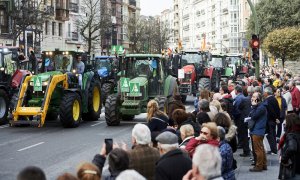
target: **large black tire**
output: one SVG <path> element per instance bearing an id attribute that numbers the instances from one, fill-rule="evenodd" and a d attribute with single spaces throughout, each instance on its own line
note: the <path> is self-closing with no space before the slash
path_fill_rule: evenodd
<path id="1" fill-rule="evenodd" d="M 199 86 L 198 87 L 199 91 L 201 91 L 205 89 L 207 90 L 211 90 L 211 82 L 209 78 L 201 78 L 199 81 Z"/>
<path id="2" fill-rule="evenodd" d="M 101 91 L 102 95 L 101 93 L 101 99 L 104 106 L 105 106 L 106 100 L 108 96 L 112 93 L 113 88 L 113 84 L 111 83 L 104 83 L 102 86 Z"/>
<path id="3" fill-rule="evenodd" d="M 0 125 L 5 124 L 8 122 L 7 116 L 8 114 L 9 103 L 8 94 L 2 89 L 0 89 Z"/>
<path id="4" fill-rule="evenodd" d="M 101 109 L 102 105 L 101 104 L 101 89 L 100 82 L 94 78 L 93 78 L 90 83 L 90 86 L 88 92 L 88 112 L 83 114 L 83 119 L 86 121 L 97 121 L 99 118 L 101 113 Z"/>
<path id="5" fill-rule="evenodd" d="M 119 110 L 119 100 L 117 94 L 112 94 L 107 97 L 105 105 L 105 116 L 106 122 L 108 126 L 118 126 L 120 124 L 120 120 L 121 116 Z"/>
<path id="6" fill-rule="evenodd" d="M 57 112 L 50 112 L 48 111 L 46 115 L 46 116 L 45 120 L 48 121 L 56 121 L 58 117 L 58 116 Z"/>
<path id="7" fill-rule="evenodd" d="M 167 109 L 166 104 L 167 106 L 167 98 L 162 96 L 158 96 L 154 99 L 157 101 L 159 107 L 159 111 L 160 110 L 166 113 Z"/>
<path id="8" fill-rule="evenodd" d="M 211 80 L 211 89 L 209 90 L 213 91 L 217 88 L 219 88 L 220 84 L 220 78 L 216 69 L 214 69 L 213 72 Z"/>
<path id="9" fill-rule="evenodd" d="M 61 102 L 60 109 L 60 120 L 63 126 L 63 127 L 68 128 L 78 127 L 80 123 L 82 114 L 82 104 L 80 96 L 77 93 L 73 92 L 69 92 L 65 93 L 63 98 Z M 79 103 L 79 111 L 77 112 L 73 112 L 73 107 L 75 103 Z M 79 113 L 77 118 L 75 120 L 73 113 Z"/>
<path id="10" fill-rule="evenodd" d="M 187 98 L 187 95 L 181 95 L 181 99 L 182 103 L 185 103 Z"/>

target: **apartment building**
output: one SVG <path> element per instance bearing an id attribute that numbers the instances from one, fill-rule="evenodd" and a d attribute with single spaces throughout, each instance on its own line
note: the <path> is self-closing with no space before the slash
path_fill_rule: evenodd
<path id="1" fill-rule="evenodd" d="M 175 31 L 174 26 L 174 13 L 173 8 L 169 8 L 171 9 L 167 9 L 162 12 L 161 11 L 161 16 L 159 17 L 162 29 L 167 31 L 167 37 L 169 38 L 167 43 L 169 48 L 174 49 L 178 46 L 177 45 L 178 37 L 176 40 L 174 32 Z M 179 32 L 178 30 L 177 32 Z"/>
<path id="2" fill-rule="evenodd" d="M 130 49 L 131 42 L 129 41 L 128 34 L 128 23 L 130 18 L 134 17 L 138 18 L 140 15 L 141 8 L 140 7 L 140 0 L 123 0 L 122 6 L 122 12 L 123 18 L 122 16 L 123 23 L 122 34 L 121 32 L 122 40 L 123 40 L 122 43 L 124 48 L 126 49 Z"/>
<path id="3" fill-rule="evenodd" d="M 11 22 L 12 22 L 10 17 L 7 15 L 9 14 L 8 12 L 12 9 L 13 5 L 13 1 L 7 0 L 1 0 L 0 3 L 0 46 L 9 46 L 13 44 L 13 42 L 9 35 L 10 34 L 11 24 L 12 26 Z"/>

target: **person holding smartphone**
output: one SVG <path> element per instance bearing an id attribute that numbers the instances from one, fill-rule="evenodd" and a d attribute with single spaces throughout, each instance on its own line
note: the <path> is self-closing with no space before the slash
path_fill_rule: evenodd
<path id="1" fill-rule="evenodd" d="M 251 120 L 255 122 L 254 127 L 250 129 L 250 133 L 252 141 L 253 145 L 252 143 L 254 154 L 254 159 L 255 163 L 254 167 L 249 169 L 252 172 L 260 172 L 264 170 L 267 170 L 267 164 L 266 153 L 264 147 L 263 141 L 266 129 L 267 119 L 267 111 L 265 106 L 262 102 L 262 96 L 259 92 L 255 92 L 252 96 L 251 100 L 252 110 L 250 113 Z"/>

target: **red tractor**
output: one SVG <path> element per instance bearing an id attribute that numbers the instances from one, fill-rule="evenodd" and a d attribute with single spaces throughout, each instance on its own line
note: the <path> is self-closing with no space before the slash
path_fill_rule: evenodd
<path id="1" fill-rule="evenodd" d="M 179 91 L 182 97 L 182 101 L 185 102 L 187 95 L 196 95 L 200 90 L 205 89 L 212 90 L 219 86 L 219 76 L 218 71 L 216 71 L 215 67 L 208 65 L 208 61 L 211 57 L 211 54 L 206 52 L 192 51 L 186 51 L 176 55 L 172 59 L 172 69 L 174 73 L 178 77 L 179 85 Z"/>
<path id="2" fill-rule="evenodd" d="M 20 86 L 25 76 L 31 74 L 30 71 L 26 70 L 21 70 L 17 68 L 25 69 L 29 69 L 29 66 L 28 61 L 25 61 L 19 62 L 18 52 L 18 48 L 16 47 L 8 47 L 0 46 L 0 124 L 4 124 L 8 122 L 8 114 L 9 108 L 13 105 L 11 104 L 13 97 L 13 95 L 17 95 Z"/>

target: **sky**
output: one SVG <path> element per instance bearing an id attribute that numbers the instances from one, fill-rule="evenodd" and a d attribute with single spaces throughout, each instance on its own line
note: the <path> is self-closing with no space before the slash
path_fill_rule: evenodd
<path id="1" fill-rule="evenodd" d="M 173 4 L 173 0 L 140 0 L 141 12 L 142 15 L 150 16 L 160 15 L 162 11 L 166 9 L 171 8 Z"/>

